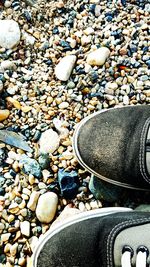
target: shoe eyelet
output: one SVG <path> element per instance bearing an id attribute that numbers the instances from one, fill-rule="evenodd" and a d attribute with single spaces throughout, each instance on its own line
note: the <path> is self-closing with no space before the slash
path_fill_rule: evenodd
<path id="1" fill-rule="evenodd" d="M 140 251 L 144 253 L 145 251 L 146 253 L 147 258 L 149 254 L 149 251 L 147 247 L 143 245 L 140 245 L 137 249 L 136 253 L 137 252 L 138 253 Z"/>
<path id="2" fill-rule="evenodd" d="M 132 258 L 134 254 L 134 250 L 128 245 L 125 245 L 122 250 L 122 254 L 126 252 L 127 251 L 129 251 L 131 254 L 131 258 Z"/>

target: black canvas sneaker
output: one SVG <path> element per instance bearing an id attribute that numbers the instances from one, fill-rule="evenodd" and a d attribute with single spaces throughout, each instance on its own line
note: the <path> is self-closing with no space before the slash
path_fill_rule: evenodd
<path id="1" fill-rule="evenodd" d="M 139 190 L 150 190 L 150 112 L 150 105 L 139 105 L 137 106 L 131 106 L 108 109 L 97 112 L 87 117 L 81 121 L 75 131 L 73 141 L 73 146 L 74 152 L 80 164 L 87 170 L 99 178 L 116 185 Z"/>
<path id="2" fill-rule="evenodd" d="M 39 242 L 33 256 L 33 267 L 109 267 L 146 267 L 150 262 L 149 252 L 150 250 L 150 212 L 138 212 L 130 210 L 126 208 L 103 208 L 97 210 L 84 212 L 73 217 L 62 224 L 49 230 Z"/>

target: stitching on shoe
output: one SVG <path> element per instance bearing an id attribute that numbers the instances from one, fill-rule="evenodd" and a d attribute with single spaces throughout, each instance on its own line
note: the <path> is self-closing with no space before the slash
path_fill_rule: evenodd
<path id="1" fill-rule="evenodd" d="M 145 167 L 144 162 L 145 146 L 145 132 L 147 132 L 150 122 L 150 118 L 148 118 L 145 123 L 141 134 L 140 143 L 139 161 L 140 171 L 144 179 L 149 183 L 150 183 L 150 178 L 147 176 Z"/>
<path id="2" fill-rule="evenodd" d="M 106 255 L 107 259 L 107 266 L 113 267 L 113 259 L 112 255 L 113 249 L 113 243 L 115 236 L 119 230 L 121 230 L 125 227 L 130 225 L 134 226 L 132 225 L 138 223 L 143 223 L 150 222 L 150 217 L 148 218 L 143 218 L 131 220 L 126 221 L 118 224 L 113 228 L 109 234 L 108 238 L 107 239 L 107 251 Z"/>

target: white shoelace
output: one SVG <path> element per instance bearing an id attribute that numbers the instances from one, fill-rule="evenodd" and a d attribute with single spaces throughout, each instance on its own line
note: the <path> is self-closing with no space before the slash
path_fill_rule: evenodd
<path id="1" fill-rule="evenodd" d="M 147 262 L 148 250 L 146 247 L 142 246 L 138 249 L 136 256 L 136 267 L 145 267 L 147 266 Z M 133 251 L 129 246 L 125 246 L 123 249 L 121 261 L 121 267 L 132 267 L 131 260 L 133 255 Z"/>

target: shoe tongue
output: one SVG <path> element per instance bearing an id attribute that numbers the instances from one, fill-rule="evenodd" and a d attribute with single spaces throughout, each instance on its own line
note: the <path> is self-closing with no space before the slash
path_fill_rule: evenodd
<path id="1" fill-rule="evenodd" d="M 146 151 L 145 149 L 146 153 L 146 166 L 148 174 L 150 175 L 150 127 L 149 127 L 147 135 L 146 144 Z"/>

